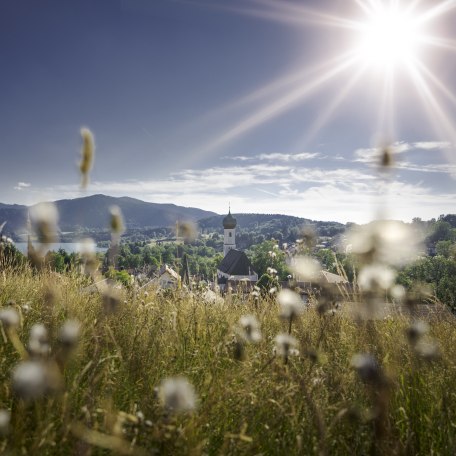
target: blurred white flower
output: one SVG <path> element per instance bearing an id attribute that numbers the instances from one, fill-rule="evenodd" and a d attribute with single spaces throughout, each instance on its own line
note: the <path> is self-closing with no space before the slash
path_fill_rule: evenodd
<path id="1" fill-rule="evenodd" d="M 47 202 L 37 204 L 31 207 L 29 212 L 31 225 L 38 238 L 38 241 L 44 244 L 50 244 L 58 241 L 58 213 L 57 208 L 53 203 Z"/>
<path id="2" fill-rule="evenodd" d="M 351 248 L 352 252 L 360 257 L 363 262 L 368 263 L 378 262 L 395 266 L 401 266 L 415 259 L 420 245 L 420 240 L 409 226 L 402 222 L 396 221 L 376 221 L 364 226 L 359 226 L 352 228 L 348 234 L 347 244 L 351 244 Z"/>
<path id="3" fill-rule="evenodd" d="M 29 353 L 33 356 L 48 356 L 50 349 L 48 342 L 48 332 L 46 328 L 43 324 L 36 324 L 31 327 L 28 346 Z"/>
<path id="4" fill-rule="evenodd" d="M 168 378 L 163 380 L 159 390 L 159 394 L 162 405 L 168 410 L 175 413 L 192 411 L 196 405 L 196 395 L 193 387 L 185 377 L 177 377 L 175 378 Z"/>
<path id="5" fill-rule="evenodd" d="M 14 369 L 12 375 L 12 387 L 16 394 L 21 398 L 25 400 L 32 400 L 41 397 L 56 387 L 56 379 L 53 372 L 50 371 L 48 366 L 42 362 L 33 360 L 20 362 Z"/>
<path id="6" fill-rule="evenodd" d="M 308 256 L 299 256 L 295 258 L 291 264 L 291 268 L 298 280 L 309 282 L 318 281 L 321 269 L 320 263 L 316 260 Z"/>
<path id="7" fill-rule="evenodd" d="M 77 343 L 79 338 L 80 328 L 80 323 L 75 320 L 67 320 L 60 329 L 58 337 L 59 341 L 68 348 L 73 348 Z"/>
<path id="8" fill-rule="evenodd" d="M 259 324 L 255 316 L 251 315 L 245 315 L 240 318 L 239 323 L 242 330 L 241 337 L 247 341 L 255 343 L 260 341 L 262 336 L 259 328 Z"/>
<path id="9" fill-rule="evenodd" d="M 275 350 L 278 355 L 285 357 L 291 356 L 300 354 L 296 348 L 298 343 L 294 337 L 290 335 L 285 333 L 281 333 L 276 336 L 275 341 Z"/>
<path id="10" fill-rule="evenodd" d="M 370 264 L 363 267 L 359 273 L 358 282 L 362 290 L 369 291 L 374 291 L 379 289 L 386 290 L 390 288 L 394 283 L 396 276 L 396 272 L 392 269 L 382 264 Z"/>
<path id="11" fill-rule="evenodd" d="M 305 309 L 305 307 L 300 295 L 288 289 L 284 289 L 279 292 L 277 296 L 277 300 L 280 305 L 280 317 L 287 319 L 291 319 L 303 313 Z"/>
<path id="12" fill-rule="evenodd" d="M 3 325 L 5 329 L 12 328 L 14 328 L 18 326 L 20 322 L 19 314 L 18 313 L 15 309 L 11 308 L 5 308 L 1 310 L 0 311 L 0 321 Z"/>

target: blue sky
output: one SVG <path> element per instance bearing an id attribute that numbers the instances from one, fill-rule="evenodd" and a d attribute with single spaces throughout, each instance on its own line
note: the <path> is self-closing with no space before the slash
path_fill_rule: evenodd
<path id="1" fill-rule="evenodd" d="M 286 1 L 256 0 L 171 1 L 159 0 L 61 0 L 57 1 L 7 0 L 0 3 L 0 160 L 0 202 L 25 204 L 97 193 L 198 207 L 224 213 L 230 201 L 234 212 L 284 213 L 323 220 L 364 222 L 380 215 L 408 220 L 415 216 L 429 218 L 456 211 L 454 133 L 456 80 L 455 37 L 456 1 L 400 1 L 400 11 L 415 5 L 412 17 L 424 17 L 417 57 L 422 66 L 406 67 L 394 62 L 393 90 L 385 97 L 386 63 L 378 64 L 378 48 L 367 51 L 377 62 L 357 54 L 353 62 L 347 55 L 365 39 L 365 33 L 348 27 L 344 23 L 370 24 L 379 10 L 379 0 Z M 77 170 L 81 126 L 89 126 L 96 138 L 96 159 L 88 191 L 80 191 Z M 384 140 L 394 144 L 396 166 L 386 178 L 376 168 L 376 149 Z"/>

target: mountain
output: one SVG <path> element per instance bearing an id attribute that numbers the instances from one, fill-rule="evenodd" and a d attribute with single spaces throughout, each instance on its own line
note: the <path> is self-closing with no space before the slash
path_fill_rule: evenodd
<path id="1" fill-rule="evenodd" d="M 216 214 L 214 212 L 206 211 L 196 208 L 183 207 L 172 204 L 163 204 L 151 203 L 128 197 L 114 197 L 103 195 L 94 195 L 86 197 L 54 201 L 59 213 L 59 224 L 61 231 L 94 230 L 101 230 L 109 228 L 109 208 L 114 205 L 119 206 L 123 214 L 126 227 L 130 229 L 155 228 L 161 227 L 174 226 L 177 220 L 182 221 L 196 221 Z M 0 204 L 0 223 L 6 222 L 5 231 L 11 235 L 25 232 L 28 209 L 28 206 Z"/>

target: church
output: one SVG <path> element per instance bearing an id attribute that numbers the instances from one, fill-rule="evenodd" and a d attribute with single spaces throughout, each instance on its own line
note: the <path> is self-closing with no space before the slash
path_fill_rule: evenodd
<path id="1" fill-rule="evenodd" d="M 224 257 L 217 269 L 217 282 L 221 291 L 225 291 L 229 285 L 236 289 L 240 283 L 244 283 L 249 287 L 258 281 L 258 275 L 254 270 L 246 254 L 242 251 L 236 249 L 236 228 L 237 222 L 229 210 L 228 215 L 223 219 L 224 237 Z"/>

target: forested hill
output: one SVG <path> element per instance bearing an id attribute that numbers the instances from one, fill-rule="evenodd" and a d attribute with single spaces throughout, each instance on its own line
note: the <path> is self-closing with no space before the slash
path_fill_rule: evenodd
<path id="1" fill-rule="evenodd" d="M 311 225 L 320 236 L 333 236 L 345 231 L 345 225 L 337 222 L 315 221 L 309 219 L 292 216 L 276 214 L 233 214 L 237 221 L 237 228 L 238 232 L 247 231 L 254 231 L 258 234 L 273 235 L 274 232 L 281 233 L 284 238 L 287 238 L 289 233 L 293 231 L 300 231 L 304 225 Z M 224 215 L 218 215 L 203 219 L 198 222 L 201 229 L 208 232 L 213 231 L 222 232 L 223 228 L 222 224 Z"/>
<path id="2" fill-rule="evenodd" d="M 179 220 L 196 221 L 204 217 L 213 216 L 215 213 L 195 208 L 183 207 L 172 204 L 161 204 L 145 202 L 134 198 L 124 197 L 119 198 L 103 195 L 94 195 L 86 197 L 55 201 L 59 214 L 59 226 L 62 231 L 91 230 L 98 230 L 109 229 L 109 208 L 114 205 L 119 206 L 124 216 L 126 227 L 130 229 L 141 229 L 153 227 L 166 227 L 173 226 Z M 28 211 L 28 206 L 0 204 L 0 223 L 7 222 L 5 228 L 7 233 L 14 235 L 25 231 Z"/>

